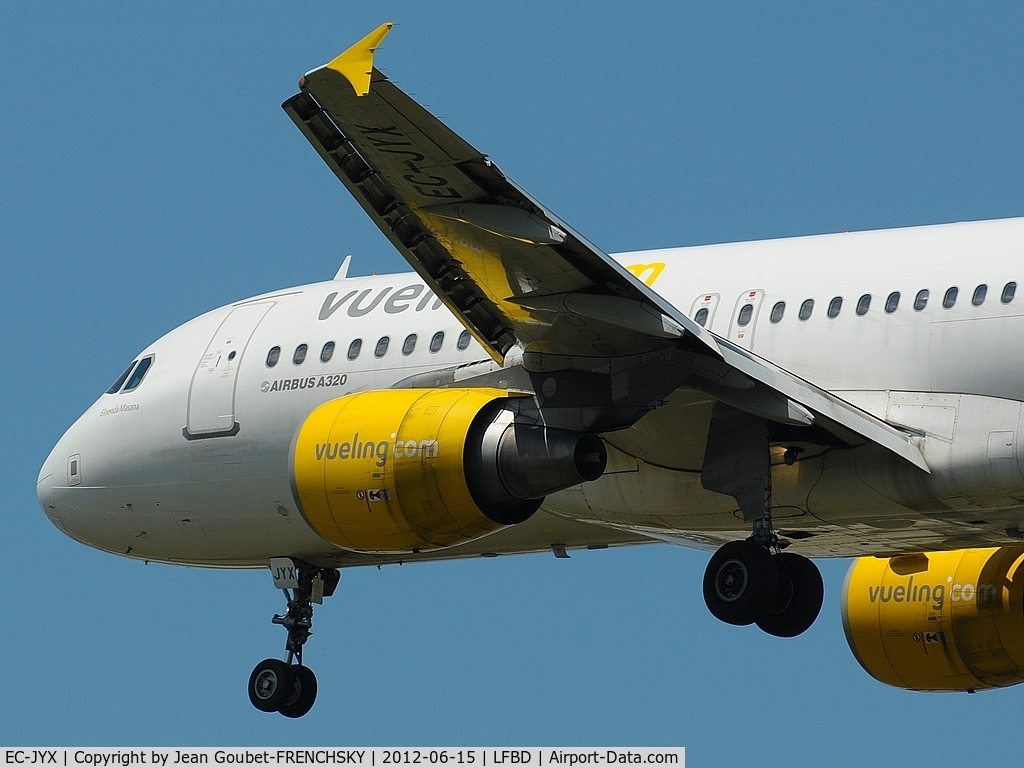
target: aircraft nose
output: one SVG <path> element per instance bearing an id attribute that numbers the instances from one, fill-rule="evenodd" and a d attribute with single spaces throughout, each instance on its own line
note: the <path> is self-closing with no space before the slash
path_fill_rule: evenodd
<path id="1" fill-rule="evenodd" d="M 139 423 L 121 416 L 139 413 L 139 407 L 122 410 L 123 404 L 100 400 L 84 413 L 59 439 L 40 469 L 37 481 L 37 497 L 42 511 L 58 530 L 75 540 L 97 548 L 120 552 L 137 547 L 138 541 L 125 542 L 128 537 L 137 537 L 145 528 L 139 515 L 127 513 L 144 492 L 138 489 L 144 450 Z"/>
<path id="2" fill-rule="evenodd" d="M 53 486 L 53 468 L 55 448 L 47 457 L 40 470 L 37 480 L 37 496 L 41 509 L 55 526 L 63 531 L 63 527 L 57 514 Z"/>
<path id="3" fill-rule="evenodd" d="M 67 514 L 73 512 L 75 502 L 68 496 L 68 492 L 82 484 L 82 459 L 81 452 L 88 443 L 83 437 L 80 425 L 77 421 L 65 433 L 51 451 L 43 463 L 38 475 L 36 488 L 38 501 L 43 512 L 55 527 L 65 534 L 77 538 L 69 531 Z"/>

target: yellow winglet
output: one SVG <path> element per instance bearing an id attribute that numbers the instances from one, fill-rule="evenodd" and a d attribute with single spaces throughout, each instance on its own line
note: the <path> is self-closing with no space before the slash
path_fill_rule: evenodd
<path id="1" fill-rule="evenodd" d="M 341 74 L 352 84 L 357 96 L 364 96 L 369 92 L 373 60 L 373 55 L 376 49 L 394 25 L 394 22 L 386 22 L 354 45 L 339 55 L 325 66 Z"/>

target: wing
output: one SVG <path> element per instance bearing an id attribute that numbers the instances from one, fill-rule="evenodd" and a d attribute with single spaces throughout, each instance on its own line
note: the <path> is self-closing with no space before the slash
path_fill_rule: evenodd
<path id="1" fill-rule="evenodd" d="M 785 370 L 713 334 L 691 320 L 512 182 L 490 161 L 372 67 L 373 52 L 390 29 L 387 23 L 332 61 L 300 79 L 301 92 L 282 105 L 323 159 L 404 257 L 499 363 L 517 348 L 537 390 L 546 416 L 573 428 L 600 431 L 627 427 L 679 386 L 687 381 L 723 402 L 772 421 L 793 425 L 822 427 L 849 442 L 874 441 L 926 471 L 927 467 L 914 438 Z"/>

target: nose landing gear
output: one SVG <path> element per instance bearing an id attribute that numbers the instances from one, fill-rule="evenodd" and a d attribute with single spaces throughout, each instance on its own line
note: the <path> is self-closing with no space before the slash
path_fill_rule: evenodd
<path id="1" fill-rule="evenodd" d="M 313 603 L 322 603 L 323 598 L 332 596 L 340 579 L 340 570 L 322 568 L 288 558 L 273 558 L 270 564 L 276 586 L 284 591 L 287 602 L 287 610 L 284 616 L 274 615 L 272 621 L 287 628 L 286 660 L 266 659 L 257 664 L 249 678 L 248 694 L 253 707 L 265 712 L 278 712 L 287 717 L 294 718 L 302 717 L 311 709 L 316 699 L 317 685 L 315 674 L 302 662 L 303 646 L 311 634 Z"/>

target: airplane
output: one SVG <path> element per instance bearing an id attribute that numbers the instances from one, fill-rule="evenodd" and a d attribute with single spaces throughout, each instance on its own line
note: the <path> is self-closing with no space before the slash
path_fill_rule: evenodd
<path id="1" fill-rule="evenodd" d="M 95 548 L 138 560 L 207 567 L 268 569 L 285 598 L 286 657 L 257 663 L 246 687 L 256 709 L 301 718 L 315 703 L 318 681 L 303 659 L 315 606 L 334 593 L 343 568 L 545 552 L 569 558 L 571 551 L 665 542 L 712 552 L 701 589 L 714 617 L 781 637 L 798 636 L 814 623 L 823 602 L 823 583 L 813 557 L 855 557 L 842 592 L 842 617 L 851 650 L 870 676 L 900 689 L 971 692 L 1024 682 L 1024 365 L 1011 352 L 1024 336 L 1024 305 L 1017 293 L 1024 218 L 608 254 L 570 227 L 373 67 L 374 54 L 393 24 L 387 22 L 327 64 L 305 74 L 282 109 L 415 272 L 348 278 L 349 259 L 332 279 L 237 301 L 192 319 L 146 347 L 58 441 L 40 470 L 36 491 L 44 514 L 64 534 Z"/>

